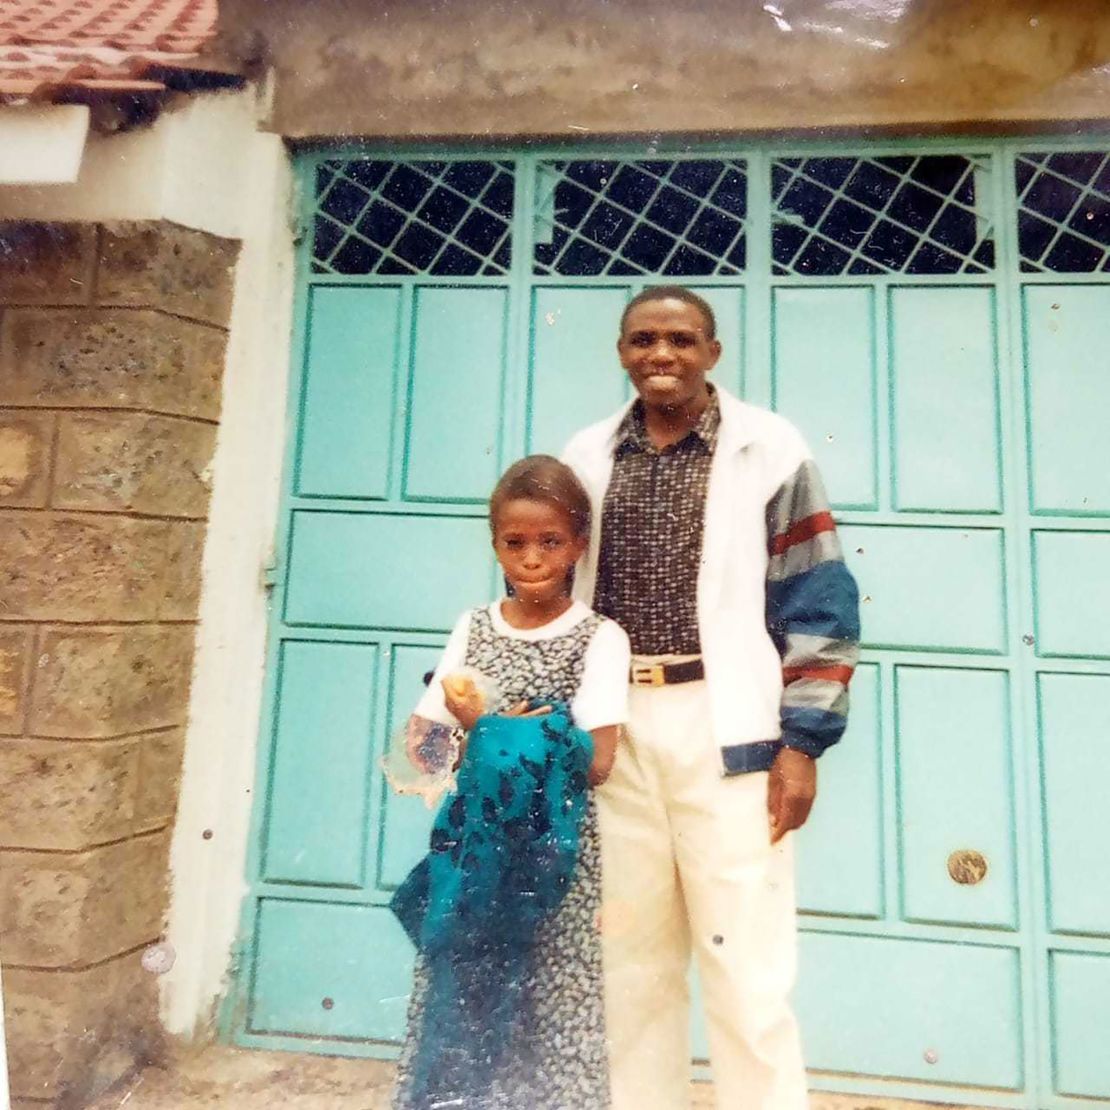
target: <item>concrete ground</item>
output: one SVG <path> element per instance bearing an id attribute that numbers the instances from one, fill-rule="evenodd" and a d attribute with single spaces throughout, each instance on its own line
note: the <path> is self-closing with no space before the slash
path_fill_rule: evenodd
<path id="1" fill-rule="evenodd" d="M 226 1046 L 210 1046 L 198 1051 L 182 1051 L 164 1068 L 148 1068 L 118 1085 L 93 1104 L 90 1110 L 203 1110 L 218 1107 L 228 1110 L 270 1110 L 276 1106 L 290 1110 L 387 1110 L 393 1074 L 392 1065 L 378 1061 L 238 1049 Z M 894 1100 L 814 1093 L 810 1110 L 941 1110 L 938 1106 Z M 713 1106 L 711 1088 L 705 1084 L 693 1084 L 692 1108 L 710 1110 Z"/>

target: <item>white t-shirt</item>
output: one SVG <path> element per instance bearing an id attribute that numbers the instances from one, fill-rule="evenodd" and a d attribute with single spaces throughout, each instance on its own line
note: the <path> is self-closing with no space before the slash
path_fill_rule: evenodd
<path id="1" fill-rule="evenodd" d="M 612 620 L 604 619 L 587 645 L 580 685 L 571 703 L 571 711 L 576 725 L 587 731 L 628 721 L 629 670 L 631 659 L 629 640 L 622 628 Z M 450 635 L 431 682 L 414 710 L 414 714 L 444 724 L 456 724 L 446 707 L 441 679 L 463 667 L 472 612 L 467 611 L 459 619 Z M 523 641 L 535 641 L 553 638 L 566 633 L 592 613 L 582 601 L 575 601 L 567 611 L 546 625 L 532 629 L 515 629 L 504 620 L 499 601 L 491 604 L 488 611 L 495 631 L 500 635 Z"/>

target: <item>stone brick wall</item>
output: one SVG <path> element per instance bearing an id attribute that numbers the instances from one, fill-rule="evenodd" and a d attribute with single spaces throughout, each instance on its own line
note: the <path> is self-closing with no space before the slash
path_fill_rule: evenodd
<path id="1" fill-rule="evenodd" d="M 0 948 L 13 1096 L 18 1104 L 72 1106 L 156 1048 L 155 980 L 141 968 L 140 953 L 162 933 L 167 899 L 167 855 L 178 789 L 198 602 L 200 568 L 237 244 L 166 223 L 106 225 L 0 222 Z"/>

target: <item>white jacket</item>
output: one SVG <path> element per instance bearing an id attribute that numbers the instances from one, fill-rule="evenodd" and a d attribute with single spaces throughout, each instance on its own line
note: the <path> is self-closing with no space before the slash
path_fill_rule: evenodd
<path id="1" fill-rule="evenodd" d="M 718 387 L 721 421 L 709 479 L 697 596 L 698 625 L 714 733 L 727 772 L 767 769 L 780 745 L 783 659 L 767 628 L 767 578 L 769 562 L 767 508 L 772 499 L 812 456 L 799 432 L 781 416 L 744 403 Z M 575 594 L 588 603 L 592 600 L 597 573 L 603 501 L 612 471 L 616 434 L 628 407 L 573 436 L 562 458 L 576 472 L 592 499 L 591 543 L 576 573 Z"/>

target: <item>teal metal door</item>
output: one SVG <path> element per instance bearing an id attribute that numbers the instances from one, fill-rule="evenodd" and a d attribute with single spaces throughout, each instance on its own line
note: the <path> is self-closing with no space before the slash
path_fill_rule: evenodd
<path id="1" fill-rule="evenodd" d="M 1104 427 L 1110 397 L 1110 143 L 1027 141 L 786 148 L 777 146 L 390 154 L 346 149 L 300 157 L 304 202 L 287 471 L 275 576 L 268 690 L 242 947 L 230 1023 L 240 1044 L 388 1055 L 402 1031 L 412 956 L 385 904 L 424 847 L 430 818 L 415 801 L 390 796 L 377 765 L 460 610 L 497 592 L 483 509 L 499 470 L 527 450 L 558 451 L 571 431 L 612 410 L 627 394 L 613 348 L 619 309 L 642 285 L 680 280 L 714 303 L 726 355 L 715 374 L 723 385 L 791 417 L 807 434 L 832 492 L 849 558 L 863 588 L 865 648 L 848 736 L 821 764 L 821 797 L 800 842 L 802 971 L 797 999 L 816 1087 L 1012 1107 L 1110 1106 L 1110 819 L 1100 797 L 1110 737 L 1110 455 Z"/>

